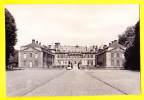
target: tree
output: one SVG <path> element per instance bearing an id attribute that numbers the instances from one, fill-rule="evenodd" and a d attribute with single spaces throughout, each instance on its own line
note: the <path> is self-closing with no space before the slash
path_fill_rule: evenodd
<path id="1" fill-rule="evenodd" d="M 17 38 L 16 30 L 17 32 L 15 20 L 13 16 L 11 14 L 6 8 L 5 10 L 5 22 L 6 28 L 5 26 L 6 32 L 6 65 L 7 67 L 9 63 L 9 59 L 10 55 L 13 55 L 14 51 L 14 47 L 17 41 L 16 36 Z"/>
<path id="2" fill-rule="evenodd" d="M 127 47 L 132 46 L 132 44 L 134 40 L 135 35 L 134 30 L 135 30 L 134 26 L 131 26 L 127 27 L 126 31 L 121 35 L 119 35 L 119 43 Z"/>
<path id="3" fill-rule="evenodd" d="M 140 33 L 139 20 L 135 26 L 135 36 L 133 44 L 132 48 L 133 46 L 132 50 L 133 48 L 133 52 L 130 53 L 134 56 L 132 57 L 133 61 L 133 69 L 138 70 L 140 70 Z"/>
<path id="4" fill-rule="evenodd" d="M 121 44 L 126 46 L 127 48 L 125 52 L 125 61 L 124 65 L 125 69 L 138 70 L 140 70 L 140 37 L 139 33 L 140 35 L 139 30 L 139 20 L 136 25 L 133 27 L 133 31 L 129 32 L 131 31 L 129 30 L 130 31 L 126 30 L 125 33 L 120 36 L 119 37 L 119 41 Z"/>

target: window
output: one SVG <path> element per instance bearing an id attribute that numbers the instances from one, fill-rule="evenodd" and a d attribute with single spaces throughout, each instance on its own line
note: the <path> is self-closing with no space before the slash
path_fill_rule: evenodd
<path id="1" fill-rule="evenodd" d="M 38 58 L 38 54 L 36 52 L 35 54 L 35 58 Z"/>
<path id="2" fill-rule="evenodd" d="M 79 64 L 82 64 L 82 61 L 80 59 Z"/>
<path id="3" fill-rule="evenodd" d="M 91 58 L 93 58 L 93 55 L 91 55 Z"/>
<path id="4" fill-rule="evenodd" d="M 61 53 L 61 58 L 63 58 L 63 55 Z"/>
<path id="5" fill-rule="evenodd" d="M 30 53 L 30 57 L 32 57 L 32 53 Z"/>
<path id="6" fill-rule="evenodd" d="M 58 62 L 59 66 L 61 63 L 61 61 L 59 59 Z"/>
<path id="7" fill-rule="evenodd" d="M 26 61 L 25 62 L 24 60 L 23 65 L 26 66 Z"/>
<path id="8" fill-rule="evenodd" d="M 114 60 L 112 58 L 111 63 L 112 67 L 114 64 Z"/>
<path id="9" fill-rule="evenodd" d="M 61 65 L 63 65 L 63 61 L 61 59 L 60 64 Z"/>
<path id="10" fill-rule="evenodd" d="M 26 53 L 24 53 L 23 57 L 26 59 Z"/>
<path id="11" fill-rule="evenodd" d="M 83 53 L 82 58 L 85 58 L 85 55 Z"/>
<path id="12" fill-rule="evenodd" d="M 95 58 L 97 58 L 97 55 L 95 55 Z"/>
<path id="13" fill-rule="evenodd" d="M 35 66 L 38 66 L 38 61 L 35 61 Z"/>
<path id="14" fill-rule="evenodd" d="M 120 62 L 121 61 L 117 60 L 117 66 L 120 66 Z"/>
<path id="15" fill-rule="evenodd" d="M 89 59 L 87 62 L 87 65 L 89 65 Z"/>
<path id="16" fill-rule="evenodd" d="M 93 65 L 93 60 L 91 60 L 91 65 Z"/>
<path id="17" fill-rule="evenodd" d="M 118 52 L 117 55 L 118 58 L 120 56 Z"/>
<path id="18" fill-rule="evenodd" d="M 57 50 L 57 52 L 60 52 L 60 50 Z"/>
<path id="19" fill-rule="evenodd" d="M 68 60 L 68 64 L 71 64 L 70 60 L 69 62 Z"/>
<path id="20" fill-rule="evenodd" d="M 114 53 L 111 53 L 111 57 L 113 58 L 114 57 Z"/>
<path id="21" fill-rule="evenodd" d="M 88 57 L 89 59 L 89 54 Z"/>

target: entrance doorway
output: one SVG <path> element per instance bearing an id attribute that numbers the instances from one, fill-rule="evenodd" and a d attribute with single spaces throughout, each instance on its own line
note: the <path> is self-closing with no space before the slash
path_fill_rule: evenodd
<path id="1" fill-rule="evenodd" d="M 74 61 L 73 66 L 73 70 L 78 70 L 78 65 L 77 61 Z"/>
<path id="2" fill-rule="evenodd" d="M 32 65 L 32 61 L 30 61 L 29 66 L 31 69 Z"/>

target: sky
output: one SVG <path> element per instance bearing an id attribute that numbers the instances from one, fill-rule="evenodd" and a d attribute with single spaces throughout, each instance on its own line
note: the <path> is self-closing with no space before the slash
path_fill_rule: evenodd
<path id="1" fill-rule="evenodd" d="M 87 46 L 96 45 L 100 46 L 101 45 L 108 44 L 113 40 L 118 39 L 118 35 L 123 33 L 126 29 L 128 26 L 132 26 L 136 24 L 139 19 L 139 5 L 66 5 L 56 4 L 52 5 L 50 4 L 48 5 L 7 5 L 6 7 L 14 17 L 16 22 L 17 30 L 17 43 L 15 47 L 17 49 L 21 48 L 19 47 L 31 43 L 32 39 L 34 39 L 40 42 L 45 45 L 50 45 L 55 43 L 56 42 L 60 42 L 62 46 L 63 45 L 71 45 L 75 46 L 76 45 Z"/>

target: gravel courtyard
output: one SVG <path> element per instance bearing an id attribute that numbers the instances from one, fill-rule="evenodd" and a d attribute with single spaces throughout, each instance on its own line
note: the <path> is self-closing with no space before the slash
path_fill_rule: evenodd
<path id="1" fill-rule="evenodd" d="M 131 71 L 125 70 L 64 70 L 52 70 L 37 69 L 33 70 L 22 70 L 8 71 L 6 72 L 7 76 L 7 88 L 7 96 L 71 96 L 96 95 L 108 95 L 117 94 L 121 95 L 134 94 L 139 94 L 140 92 L 140 72 Z"/>

